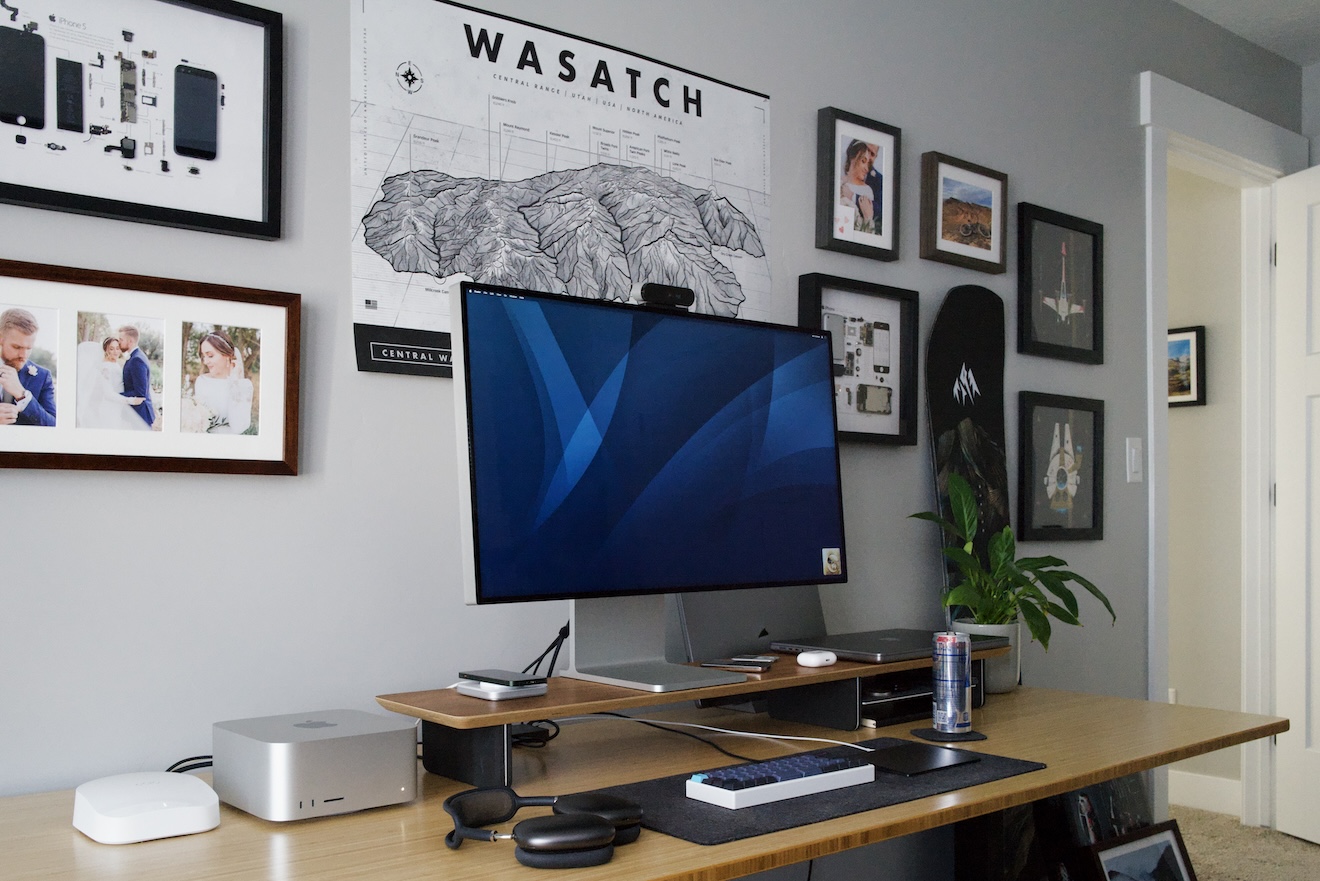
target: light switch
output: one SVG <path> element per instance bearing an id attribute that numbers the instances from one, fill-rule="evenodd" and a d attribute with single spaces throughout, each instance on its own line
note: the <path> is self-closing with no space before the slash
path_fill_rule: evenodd
<path id="1" fill-rule="evenodd" d="M 1128 483 L 1141 483 L 1144 479 L 1143 445 L 1141 437 L 1128 437 L 1126 441 L 1126 478 Z"/>

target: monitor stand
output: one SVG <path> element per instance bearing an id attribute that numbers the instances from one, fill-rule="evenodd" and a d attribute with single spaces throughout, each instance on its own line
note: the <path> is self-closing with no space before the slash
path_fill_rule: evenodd
<path id="1" fill-rule="evenodd" d="M 573 600 L 568 669 L 563 672 L 565 676 L 645 691 L 661 693 L 743 682 L 748 678 L 743 673 L 671 663 L 665 657 L 665 632 L 666 610 L 664 593 L 642 596 L 579 599 Z"/>

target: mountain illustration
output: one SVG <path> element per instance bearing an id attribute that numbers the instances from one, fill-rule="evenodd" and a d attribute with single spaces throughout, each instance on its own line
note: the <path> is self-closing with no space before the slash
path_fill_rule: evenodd
<path id="1" fill-rule="evenodd" d="M 462 272 L 477 281 L 599 299 L 627 300 L 633 281 L 683 286 L 695 291 L 695 311 L 735 317 L 745 297 L 734 273 L 716 258 L 713 248 L 724 247 L 762 258 L 766 252 L 752 222 L 725 198 L 665 177 L 647 168 L 600 164 L 585 168 L 553 172 L 517 182 L 455 177 L 436 171 L 410 171 L 384 180 L 382 197 L 363 219 L 366 244 L 401 272 L 425 273 L 440 278 Z"/>

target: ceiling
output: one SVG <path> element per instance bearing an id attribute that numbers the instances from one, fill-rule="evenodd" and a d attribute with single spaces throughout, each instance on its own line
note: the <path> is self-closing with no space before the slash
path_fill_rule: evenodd
<path id="1" fill-rule="evenodd" d="M 1270 51 L 1303 67 L 1320 62 L 1320 0 L 1176 0 L 1180 5 Z"/>

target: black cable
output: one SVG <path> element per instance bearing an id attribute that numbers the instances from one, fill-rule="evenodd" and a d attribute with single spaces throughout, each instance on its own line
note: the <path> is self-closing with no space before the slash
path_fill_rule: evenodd
<path id="1" fill-rule="evenodd" d="M 212 755 L 200 755 L 186 758 L 178 761 L 165 770 L 168 772 L 185 773 L 191 771 L 213 766 Z"/>
<path id="2" fill-rule="evenodd" d="M 522 673 L 531 673 L 537 670 L 542 660 L 553 652 L 553 656 L 546 676 L 552 675 L 560 648 L 569 635 L 569 622 L 560 628 L 557 636 L 535 660 L 522 669 Z"/>
<path id="3" fill-rule="evenodd" d="M 510 736 L 510 741 L 513 747 L 536 748 L 543 748 L 560 734 L 560 726 L 551 719 L 534 721 L 513 726 Z"/>
<path id="4" fill-rule="evenodd" d="M 670 733 L 685 736 L 705 744 L 725 755 L 742 761 L 753 762 L 764 761 L 735 753 L 724 748 L 708 738 L 686 731 L 666 726 L 662 723 L 656 723 L 615 712 L 599 712 L 591 715 L 608 716 L 627 719 Z"/>

